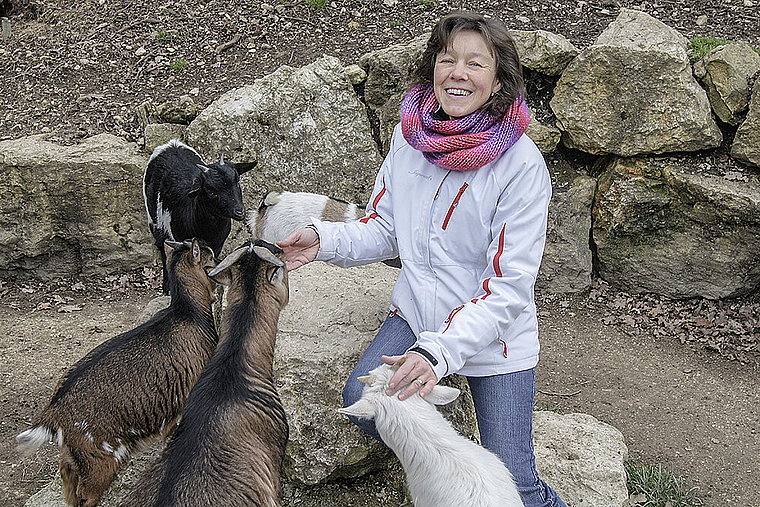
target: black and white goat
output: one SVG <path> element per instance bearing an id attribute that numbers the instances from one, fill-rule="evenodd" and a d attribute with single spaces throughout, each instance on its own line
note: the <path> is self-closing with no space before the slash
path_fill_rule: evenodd
<path id="1" fill-rule="evenodd" d="M 54 440 L 61 449 L 60 469 L 65 499 L 70 506 L 93 507 L 111 483 L 119 467 L 132 452 L 157 437 L 167 437 L 175 427 L 186 398 L 218 342 L 212 314 L 215 286 L 205 271 L 216 266 L 214 251 L 195 240 L 182 243 L 165 242 L 171 304 L 146 323 L 110 339 L 96 347 L 66 372 L 60 380 L 49 404 L 34 420 L 32 427 L 16 436 L 20 452 L 30 454 L 47 441 Z"/>
<path id="2" fill-rule="evenodd" d="M 246 244 L 229 254 L 209 275 L 227 287 L 227 305 L 220 327 L 220 341 L 217 349 L 188 398 L 181 422 L 158 461 L 149 469 L 120 507 L 179 507 L 224 506 L 279 507 L 280 471 L 288 435 L 288 422 L 273 381 L 273 360 L 278 318 L 289 297 L 284 255 L 278 247 L 261 241 Z"/>
<path id="3" fill-rule="evenodd" d="M 143 194 L 150 228 L 161 256 L 164 269 L 164 293 L 168 291 L 166 280 L 166 262 L 162 246 L 164 240 L 181 241 L 195 237 L 204 240 L 218 257 L 231 230 L 231 219 L 242 221 L 245 217 L 245 210 L 239 181 L 240 175 L 255 167 L 256 163 L 225 163 L 223 155 L 218 163 L 206 164 L 195 150 L 174 139 L 154 149 L 149 161 L 143 178 Z"/>
<path id="4" fill-rule="evenodd" d="M 388 396 L 385 391 L 400 362 L 393 366 L 384 364 L 370 371 L 370 375 L 358 378 L 365 384 L 361 398 L 349 407 L 338 409 L 340 413 L 361 418 L 374 419 L 376 427 L 385 444 L 392 449 L 401 463 L 406 475 L 408 490 L 416 507 L 524 507 L 510 472 L 496 455 L 460 434 L 438 411 L 434 406 L 447 404 L 455 400 L 460 392 L 455 388 L 437 385 L 423 399 L 418 392 L 403 401 L 398 399 L 398 395 Z"/>

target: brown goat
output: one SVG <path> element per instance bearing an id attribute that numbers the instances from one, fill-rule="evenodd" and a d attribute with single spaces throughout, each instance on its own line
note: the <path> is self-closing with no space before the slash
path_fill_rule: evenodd
<path id="1" fill-rule="evenodd" d="M 35 420 L 32 427 L 16 437 L 20 451 L 30 454 L 46 441 L 54 438 L 61 449 L 60 469 L 66 503 L 73 506 L 90 507 L 95 506 L 112 481 L 119 467 L 133 451 L 158 436 L 165 438 L 175 427 L 186 398 L 219 341 L 212 315 L 215 285 L 205 271 L 216 266 L 212 249 L 194 240 L 181 243 L 168 243 L 164 246 L 167 256 L 171 305 L 144 324 L 110 339 L 96 347 L 64 374 L 57 386 L 49 404 Z"/>
<path id="2" fill-rule="evenodd" d="M 288 422 L 273 381 L 273 358 L 279 313 L 288 301 L 288 285 L 283 252 L 277 246 L 258 240 L 242 246 L 225 258 L 208 276 L 227 286 L 227 307 L 222 318 L 219 345 L 189 396 L 179 425 L 161 456 L 122 503 L 120 507 L 196 507 L 217 505 L 228 507 L 246 506 L 279 507 L 280 471 L 288 436 Z"/>

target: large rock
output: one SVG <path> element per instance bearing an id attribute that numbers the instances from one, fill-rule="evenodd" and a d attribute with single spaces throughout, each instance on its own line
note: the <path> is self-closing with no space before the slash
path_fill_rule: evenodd
<path id="1" fill-rule="evenodd" d="M 136 145 L 107 134 L 103 134 L 88 139 L 78 145 L 62 146 L 44 140 L 42 135 L 0 142 L 0 165 L 3 177 L 0 181 L 0 276 L 32 277 L 45 280 L 78 274 L 103 276 L 145 266 L 153 261 L 152 239 L 148 229 L 142 193 L 142 176 L 148 160 Z"/>
<path id="2" fill-rule="evenodd" d="M 577 56 L 579 52 L 577 48 L 563 36 L 542 30 L 526 31 L 513 30 L 509 32 L 515 41 L 521 64 L 526 68 L 551 76 L 560 75 L 571 60 Z"/>
<path id="3" fill-rule="evenodd" d="M 360 59 L 359 64 L 367 73 L 364 91 L 365 100 L 369 108 L 377 114 L 379 121 L 380 136 L 383 154 L 388 152 L 394 127 L 400 120 L 400 111 L 402 102 L 411 84 L 411 75 L 418 65 L 430 34 L 423 34 L 408 42 L 395 45 L 363 55 Z"/>
<path id="4" fill-rule="evenodd" d="M 723 136 L 712 117 L 706 93 L 694 79 L 687 52 L 688 40 L 674 30 L 641 11 L 622 9 L 620 14 L 591 46 L 582 51 L 567 67 L 558 81 L 550 105 L 556 116 L 566 145 L 593 154 L 613 154 L 628 156 L 639 154 L 702 150 L 719 146 Z"/>
<path id="5" fill-rule="evenodd" d="M 727 298 L 750 292 L 760 286 L 760 182 L 757 176 L 744 176 L 745 181 L 736 181 L 698 171 L 699 163 L 692 158 L 643 158 L 613 159 L 600 178 L 593 213 L 593 240 L 596 246 L 599 275 L 611 284 L 633 293 L 650 292 L 674 298 L 704 297 L 710 299 Z"/>
<path id="6" fill-rule="evenodd" d="M 629 505 L 624 465 L 628 452 L 623 436 L 617 429 L 586 414 L 573 414 L 561 415 L 551 412 L 535 412 L 534 417 L 534 433 L 536 464 L 540 477 L 554 489 L 568 506 L 579 507 L 604 506 L 609 507 L 621 507 Z"/>
<path id="7" fill-rule="evenodd" d="M 741 122 L 742 114 L 747 108 L 750 95 L 750 81 L 760 70 L 760 56 L 749 44 L 742 42 L 737 42 L 721 46 L 711 51 L 701 60 L 694 65 L 694 74 L 706 85 L 708 96 L 713 110 L 722 121 L 736 126 Z"/>
<path id="8" fill-rule="evenodd" d="M 756 81 L 753 89 L 749 106 L 749 110 L 744 121 L 737 130 L 735 136 L 731 149 L 731 155 L 738 160 L 749 165 L 760 167 L 760 76 Z"/>
<path id="9" fill-rule="evenodd" d="M 224 154 L 228 159 L 240 162 L 258 160 L 257 168 L 242 178 L 241 185 L 249 201 L 253 195 L 260 197 L 270 190 L 312 191 L 356 202 L 366 202 L 372 189 L 376 173 L 382 161 L 377 146 L 372 138 L 369 121 L 362 105 L 337 58 L 326 56 L 309 65 L 298 69 L 285 66 L 247 86 L 229 91 L 216 100 L 193 120 L 186 133 L 187 143 L 213 160 Z"/>
<path id="10" fill-rule="evenodd" d="M 546 243 L 540 269 L 536 283 L 536 289 L 553 293 L 567 293 L 580 292 L 590 287 L 593 264 L 589 241 L 591 226 L 591 211 L 597 179 L 579 174 L 557 174 L 555 171 L 552 175 L 553 185 L 553 193 L 549 208 Z"/>

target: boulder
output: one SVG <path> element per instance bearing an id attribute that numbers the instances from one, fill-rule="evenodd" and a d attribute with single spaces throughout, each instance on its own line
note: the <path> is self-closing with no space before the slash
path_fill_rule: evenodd
<path id="1" fill-rule="evenodd" d="M 537 290 L 553 293 L 571 293 L 583 291 L 590 287 L 593 264 L 589 240 L 591 228 L 591 211 L 597 179 L 581 174 L 562 174 L 552 169 L 553 194 L 550 202 L 547 229 L 547 239 L 536 285 Z"/>
<path id="2" fill-rule="evenodd" d="M 354 202 L 366 202 L 371 192 L 375 176 L 382 160 L 371 134 L 370 124 L 365 111 L 337 58 L 326 56 L 311 64 L 297 69 L 285 66 L 249 85 L 226 92 L 205 109 L 191 122 L 186 133 L 187 143 L 210 159 L 217 159 L 223 153 L 227 159 L 239 162 L 258 160 L 258 167 L 241 179 L 244 196 L 249 201 L 272 190 L 308 191 L 322 193 Z"/>
<path id="3" fill-rule="evenodd" d="M 366 71 L 367 75 L 364 90 L 364 95 L 367 106 L 378 116 L 381 142 L 383 155 L 387 154 L 394 127 L 400 120 L 400 112 L 401 104 L 411 84 L 411 75 L 416 68 L 425 48 L 430 35 L 426 33 L 415 38 L 409 42 L 401 43 L 363 55 L 359 61 L 359 65 Z"/>
<path id="4" fill-rule="evenodd" d="M 731 155 L 736 159 L 748 165 L 756 167 L 760 167 L 760 77 L 755 82 L 750 100 L 748 112 L 744 120 L 737 130 L 735 136 L 731 149 Z"/>
<path id="5" fill-rule="evenodd" d="M 572 43 L 563 36 L 542 30 L 525 31 L 511 30 L 510 32 L 516 44 L 521 64 L 526 68 L 551 76 L 556 76 L 561 74 L 570 61 L 578 55 L 579 51 Z"/>
<path id="6" fill-rule="evenodd" d="M 401 505 L 409 501 L 404 491 L 404 474 L 392 453 L 365 435 L 336 410 L 342 405 L 341 392 L 344 381 L 354 364 L 385 318 L 397 271 L 380 263 L 357 268 L 343 269 L 322 263 L 312 263 L 290 274 L 290 302 L 280 317 L 275 359 L 276 383 L 288 417 L 290 433 L 283 470 L 283 507 L 375 507 L 379 505 Z M 624 479 L 623 464 L 626 454 L 620 433 L 588 416 L 567 416 L 537 412 L 534 417 L 535 450 L 538 466 L 570 505 L 597 507 L 621 505 L 627 494 L 614 498 L 607 493 Z M 118 504 L 161 449 L 153 448 L 148 454 L 134 458 L 121 472 L 99 505 L 111 507 Z M 476 439 L 477 432 L 472 403 L 466 381 L 455 376 L 443 381 L 463 390 L 463 396 L 442 411 L 464 435 Z M 56 478 L 26 503 L 25 507 L 65 507 L 61 494 L 60 477 Z M 152 312 L 161 307 L 161 301 L 157 300 Z"/>
<path id="7" fill-rule="evenodd" d="M 171 123 L 187 125 L 198 115 L 198 108 L 191 96 L 187 95 L 183 95 L 177 101 L 168 101 L 159 105 L 156 109 L 156 114 L 160 122 L 165 123 Z"/>
<path id="8" fill-rule="evenodd" d="M 136 145 L 108 134 L 102 134 L 88 139 L 79 145 L 63 146 L 46 141 L 42 135 L 0 142 L 0 165 L 4 177 L 0 181 L 0 276 L 32 277 L 44 280 L 73 275 L 104 276 L 142 267 L 153 262 L 153 241 L 147 226 L 142 193 L 142 178 L 148 159 Z"/>
<path id="9" fill-rule="evenodd" d="M 632 293 L 650 292 L 673 298 L 703 297 L 709 299 L 729 298 L 753 291 L 760 286 L 760 178 L 750 174 L 738 179 L 730 179 L 701 170 L 699 161 L 687 157 L 640 157 L 631 159 L 616 158 L 609 162 L 599 181 L 593 212 L 593 240 L 596 249 L 599 275 L 612 285 Z"/>
<path id="10" fill-rule="evenodd" d="M 536 119 L 533 113 L 531 113 L 531 120 L 526 131 L 526 133 L 535 143 L 541 152 L 545 155 L 555 151 L 561 139 L 561 131 L 554 127 L 542 123 Z"/>
<path id="11" fill-rule="evenodd" d="M 705 84 L 712 109 L 723 122 L 733 125 L 738 125 L 742 119 L 742 114 L 747 108 L 750 96 L 750 81 L 760 70 L 760 55 L 749 44 L 742 42 L 737 42 L 721 46 L 711 51 L 701 60 L 694 64 L 694 74 Z"/>
<path id="12" fill-rule="evenodd" d="M 609 507 L 622 507 L 628 505 L 628 495 L 624 465 L 628 452 L 623 435 L 615 428 L 596 419 L 590 415 L 577 413 L 562 415 L 547 411 L 534 412 L 534 433 L 536 464 L 540 477 L 554 489 L 568 506 L 579 507 L 604 506 Z"/>
<path id="13" fill-rule="evenodd" d="M 145 127 L 144 134 L 144 148 L 147 153 L 152 153 L 155 148 L 175 138 L 182 139 L 188 126 L 174 123 L 150 123 Z"/>
<path id="14" fill-rule="evenodd" d="M 687 54 L 688 40 L 675 30 L 646 14 L 637 10 L 622 9 L 617 19 L 611 23 L 592 45 L 581 52 L 567 67 L 558 81 L 550 105 L 563 132 L 563 144 L 593 154 L 613 154 L 624 156 L 640 154 L 703 150 L 720 146 L 722 135 L 712 116 L 706 93 L 693 78 L 691 65 Z"/>

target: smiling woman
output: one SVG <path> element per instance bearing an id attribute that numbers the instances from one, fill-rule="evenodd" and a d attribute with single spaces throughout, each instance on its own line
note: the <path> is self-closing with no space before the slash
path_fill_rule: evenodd
<path id="1" fill-rule="evenodd" d="M 435 26 L 415 75 L 415 82 L 402 104 L 401 123 L 395 127 L 388 155 L 377 176 L 365 218 L 348 224 L 313 220 L 310 227 L 297 230 L 280 242 L 291 270 L 316 259 L 348 267 L 399 256 L 402 266 L 393 294 L 390 314 L 347 380 L 343 395 L 345 407 L 361 399 L 363 385 L 357 380 L 382 362 L 398 366 L 384 393 L 404 400 L 412 396 L 428 396 L 442 377 L 455 373 L 466 376 L 471 387 L 482 444 L 496 455 L 513 474 L 525 507 L 566 507 L 556 493 L 537 476 L 532 446 L 532 418 L 539 347 L 534 285 L 545 242 L 548 204 L 551 194 L 550 177 L 540 151 L 524 133 L 529 123 L 522 72 L 514 42 L 502 22 L 471 12 L 455 12 L 443 17 Z M 373 422 L 353 417 L 353 421 L 368 434 L 382 440 Z M 432 480 L 443 488 L 452 478 L 441 476 Z M 429 445 L 446 445 L 440 440 Z"/>

